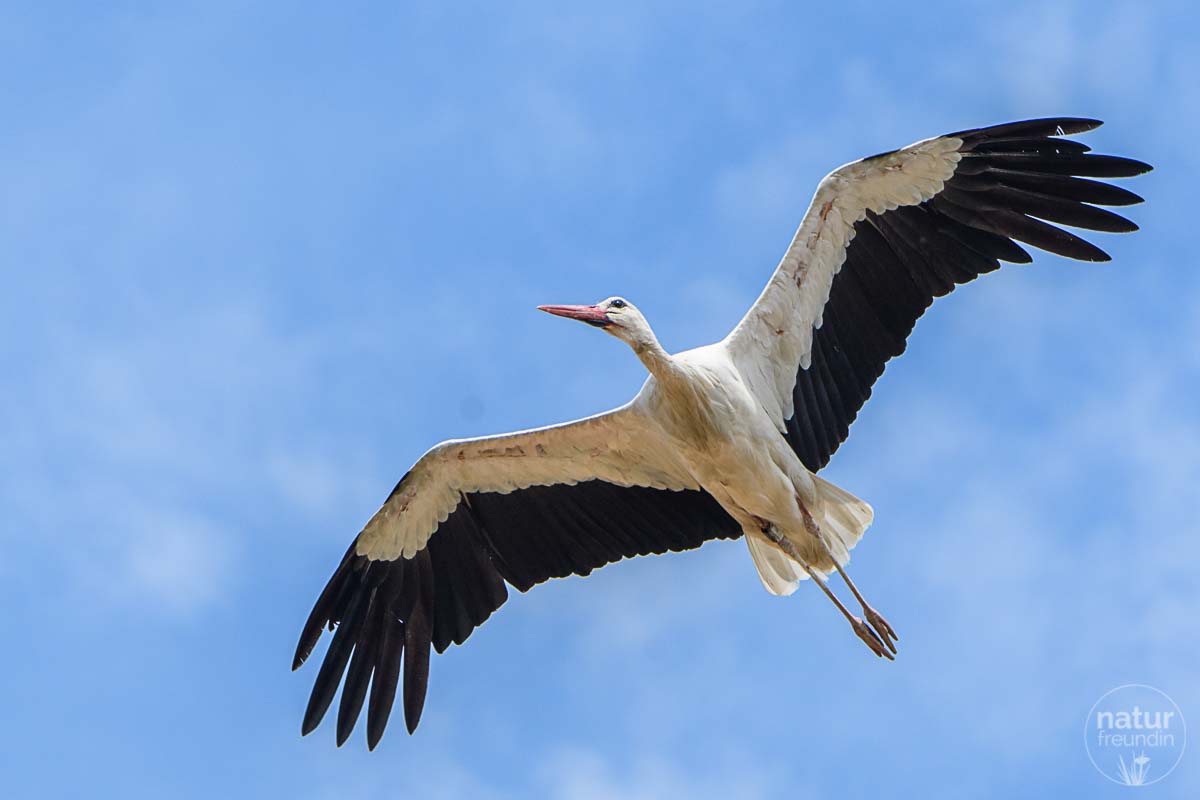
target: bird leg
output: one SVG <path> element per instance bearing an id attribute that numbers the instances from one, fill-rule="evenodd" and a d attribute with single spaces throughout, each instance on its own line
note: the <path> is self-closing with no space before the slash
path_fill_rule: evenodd
<path id="1" fill-rule="evenodd" d="M 838 573 L 849 588 L 859 603 L 865 617 L 879 637 L 893 654 L 898 652 L 893 640 L 898 641 L 898 636 L 885 618 L 869 605 L 850 577 L 828 550 L 818 525 L 806 508 L 801 505 L 801 509 L 806 526 L 809 532 L 822 546 L 833 563 Z"/>
<path id="2" fill-rule="evenodd" d="M 765 536 L 802 567 L 813 581 L 834 604 L 849 622 L 855 633 L 877 657 L 885 657 L 890 660 L 894 660 L 894 646 L 889 653 L 890 641 L 885 648 L 886 639 L 882 639 L 863 619 L 852 614 L 841 601 L 829 588 L 821 577 L 806 562 L 789 540 L 778 532 L 771 523 L 756 518 L 760 528 Z"/>

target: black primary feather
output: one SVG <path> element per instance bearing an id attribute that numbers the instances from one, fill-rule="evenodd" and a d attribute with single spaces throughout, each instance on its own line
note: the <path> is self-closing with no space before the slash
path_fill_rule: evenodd
<path id="1" fill-rule="evenodd" d="M 508 599 L 506 582 L 522 591 L 551 578 L 588 572 L 627 557 L 695 548 L 712 538 L 738 538 L 742 530 L 711 496 L 701 491 L 668 491 L 590 481 L 573 485 L 537 486 L 504 494 L 484 493 L 467 494 L 414 558 L 375 562 L 357 554 L 353 544 L 317 601 L 301 633 L 292 668 L 302 665 L 327 626 L 336 630 L 317 677 L 302 726 L 305 735 L 318 726 L 342 683 L 342 695 L 337 714 L 336 740 L 339 747 L 350 735 L 365 703 L 367 707 L 367 744 L 373 750 L 381 739 L 399 690 L 407 728 L 412 734 L 420 720 L 428 688 L 431 651 L 442 652 L 452 643 L 460 644 Z"/>

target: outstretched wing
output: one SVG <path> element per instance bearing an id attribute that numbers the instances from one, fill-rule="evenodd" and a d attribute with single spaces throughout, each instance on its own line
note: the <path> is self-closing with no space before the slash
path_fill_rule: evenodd
<path id="1" fill-rule="evenodd" d="M 1028 263 L 1032 259 L 1017 241 L 1083 261 L 1106 261 L 1110 256 L 1092 244 L 1050 223 L 1108 232 L 1136 231 L 1134 223 L 1100 207 L 1141 203 L 1141 197 L 1118 187 L 1087 178 L 1134 177 L 1152 167 L 1131 159 L 1089 153 L 1089 147 L 1060 137 L 1092 130 L 1102 123 L 1087 119 L 1061 118 L 1025 121 L 959 132 L 931 139 L 843 166 L 822 180 L 795 237 L 760 297 L 724 343 L 747 383 L 811 471 L 822 469 L 842 441 L 888 360 L 902 353 L 915 322 L 935 299 L 1005 262 Z"/>
<path id="2" fill-rule="evenodd" d="M 337 741 L 340 746 L 350 734 L 365 702 L 368 708 L 368 746 L 373 749 L 383 734 L 396 693 L 403 663 L 403 706 L 409 733 L 417 727 L 426 695 L 431 647 L 440 653 L 452 642 L 460 644 L 507 599 L 506 582 L 523 592 L 548 578 L 590 574 L 592 570 L 625 557 L 695 548 L 708 539 L 740 537 L 741 529 L 673 458 L 654 422 L 641 411 L 636 401 L 620 409 L 571 423 L 507 435 L 442 443 L 425 455 L 402 480 L 352 544 L 314 606 L 298 643 L 293 669 L 305 662 L 325 628 L 336 630 L 318 674 L 302 726 L 305 735 L 319 725 L 345 675 L 338 715 Z"/>

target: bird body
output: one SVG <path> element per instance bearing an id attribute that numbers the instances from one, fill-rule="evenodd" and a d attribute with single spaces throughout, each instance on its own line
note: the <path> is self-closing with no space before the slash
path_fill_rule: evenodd
<path id="1" fill-rule="evenodd" d="M 430 651 L 461 643 L 507 599 L 508 585 L 524 591 L 550 578 L 581 574 L 629 556 L 692 549 L 711 539 L 744 537 L 763 584 L 772 594 L 787 595 L 811 577 L 875 656 L 894 658 L 897 638 L 894 628 L 869 604 L 843 568 L 874 516 L 869 505 L 817 475 L 841 443 L 888 360 L 902 353 L 914 324 L 935 299 L 1005 262 L 1031 261 L 1018 241 L 1081 261 L 1109 260 L 1102 249 L 1052 223 L 1108 232 L 1136 231 L 1136 225 L 1103 207 L 1141 202 L 1134 193 L 1090 178 L 1134 176 L 1151 169 L 1140 161 L 1089 153 L 1089 147 L 1064 138 L 1099 126 L 1096 120 L 1060 118 L 1010 123 L 941 136 L 843 166 L 821 181 L 795 236 L 758 299 L 731 333 L 718 343 L 671 355 L 663 349 L 640 310 L 619 296 L 591 305 L 538 307 L 549 313 L 585 322 L 626 342 L 650 373 L 640 392 L 621 408 L 568 423 L 502 435 L 445 441 L 425 453 L 401 480 L 351 545 L 318 599 L 302 631 L 292 667 L 303 664 L 325 629 L 336 630 L 316 679 L 302 728 L 306 734 L 320 723 L 341 684 L 336 741 L 345 741 L 366 703 L 368 746 L 373 748 L 382 736 L 402 678 L 404 717 L 411 734 L 420 718 L 428 685 Z M 853 614 L 824 580 L 837 571 L 863 613 Z"/>
<path id="2" fill-rule="evenodd" d="M 817 483 L 787 443 L 780 425 L 776 425 L 752 391 L 722 343 L 683 352 L 672 359 L 668 376 L 652 375 L 641 394 L 650 423 L 658 426 L 696 484 L 713 496 L 749 536 L 761 535 L 762 521 L 767 521 L 807 554 L 807 562 L 822 572 L 832 571 L 832 564 L 805 528 L 801 509 L 819 510 Z M 801 576 L 780 583 L 759 564 L 760 574 L 769 591 L 779 594 L 789 594 Z"/>

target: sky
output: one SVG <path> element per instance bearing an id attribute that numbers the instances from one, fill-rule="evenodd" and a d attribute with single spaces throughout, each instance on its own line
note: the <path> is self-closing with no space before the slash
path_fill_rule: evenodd
<path id="1" fill-rule="evenodd" d="M 926 2 L 893 7 L 853 0 L 837 3 L 371 3 L 0 3 L 0 371 L 0 642 L 0 792 L 8 797 L 567 798 L 1122 797 L 1088 762 L 1081 731 L 1090 707 L 1108 690 L 1130 682 L 1157 686 L 1200 726 L 1200 524 L 1200 276 L 1195 259 L 1194 183 L 1200 164 L 1200 14 L 1190 2 Z M 362 725 L 339 751 L 331 721 L 302 740 L 299 724 L 317 666 L 289 673 L 295 636 L 344 548 L 410 464 L 435 441 L 567 420 L 621 404 L 640 387 L 644 369 L 619 342 L 534 311 L 538 303 L 585 303 L 620 293 L 639 305 L 671 351 L 721 339 L 759 293 L 824 174 L 841 163 L 947 131 L 1049 114 L 1098 117 L 1109 124 L 1085 137 L 1095 149 L 1150 161 L 1157 171 L 1125 184 L 1149 201 L 1128 211 L 1141 233 L 1093 236 L 1114 261 L 1082 265 L 1040 253 L 1032 266 L 1009 266 L 937 302 L 886 374 L 824 476 L 873 503 L 877 520 L 855 551 L 849 572 L 901 635 L 897 662 L 876 661 L 812 586 L 784 600 L 764 593 L 742 542 L 715 542 L 691 553 L 633 560 L 517 594 L 464 645 L 435 658 L 423 722 L 413 738 L 397 722 L 372 754 Z M 1146 796 L 1190 799 L 1200 787 L 1200 742 Z"/>

